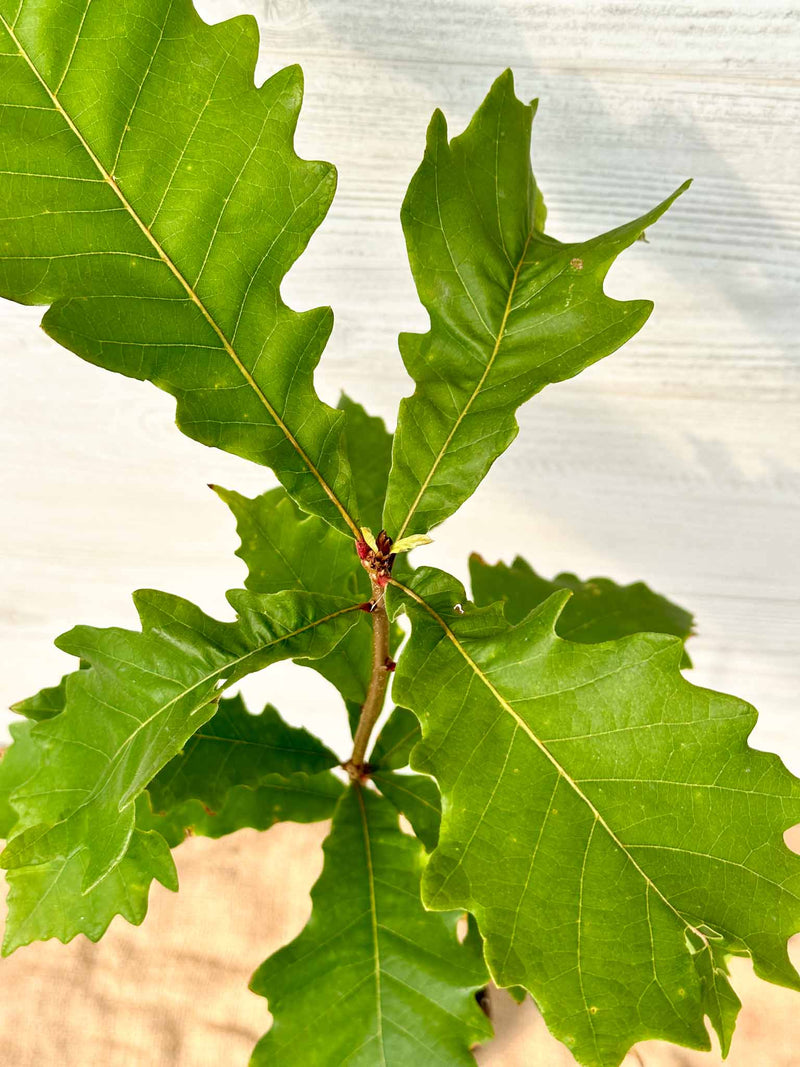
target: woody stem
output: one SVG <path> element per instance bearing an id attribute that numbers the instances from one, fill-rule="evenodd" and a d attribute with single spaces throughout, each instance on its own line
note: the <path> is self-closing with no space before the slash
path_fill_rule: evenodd
<path id="1" fill-rule="evenodd" d="M 389 680 L 390 672 L 387 668 L 389 657 L 389 621 L 384 602 L 385 589 L 372 580 L 372 601 L 375 606 L 371 613 L 373 623 L 372 660 L 372 671 L 366 697 L 355 734 L 353 754 L 345 766 L 352 776 L 357 776 L 364 763 L 369 738 L 382 709 Z"/>

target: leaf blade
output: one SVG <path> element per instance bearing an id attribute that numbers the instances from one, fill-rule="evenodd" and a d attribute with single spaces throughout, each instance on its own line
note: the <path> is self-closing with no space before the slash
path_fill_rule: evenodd
<path id="1" fill-rule="evenodd" d="M 91 662 L 91 668 L 68 676 L 65 711 L 35 726 L 30 735 L 45 755 L 35 775 L 17 789 L 12 799 L 20 818 L 2 856 L 3 866 L 18 870 L 18 881 L 45 867 L 72 887 L 80 870 L 84 894 L 104 885 L 126 857 L 135 836 L 135 799 L 215 709 L 220 681 L 228 686 L 248 672 L 292 655 L 325 655 L 347 630 L 358 614 L 345 600 L 292 592 L 264 598 L 240 591 L 228 595 L 240 615 L 237 623 L 218 623 L 181 598 L 150 592 L 138 594 L 136 601 L 142 623 L 142 632 L 77 628 L 59 640 L 60 647 Z M 41 911 L 41 923 L 62 921 L 52 908 Z M 13 931 L 22 918 L 11 910 L 8 930 Z"/>
<path id="2" fill-rule="evenodd" d="M 156 830 L 173 849 L 190 836 L 202 836 L 217 839 L 243 829 L 267 830 L 278 822 L 308 823 L 330 819 L 344 788 L 340 780 L 329 772 L 310 774 L 296 772 L 289 775 L 265 774 L 256 785 L 235 785 L 228 789 L 218 810 L 211 810 L 199 799 L 189 799 L 163 809 L 153 808 L 149 790 L 137 799 L 136 828 Z"/>
<path id="3" fill-rule="evenodd" d="M 191 437 L 272 467 L 300 505 L 338 528 L 358 534 L 351 512 L 351 478 L 341 440 L 345 416 L 322 404 L 313 388 L 313 371 L 332 327 L 330 309 L 293 313 L 280 299 L 280 282 L 328 210 L 336 177 L 330 165 L 300 161 L 291 145 L 303 90 L 297 67 L 281 71 L 257 89 L 252 83 L 258 41 L 254 20 L 243 18 L 209 28 L 186 0 L 154 0 L 147 13 L 98 0 L 82 11 L 62 4 L 22 5 L 15 18 L 0 10 L 4 102 L 16 105 L 4 128 L 3 199 L 27 207 L 5 221 L 6 247 L 0 263 L 0 293 L 23 303 L 52 303 L 43 325 L 52 337 L 88 361 L 159 385 L 178 399 L 178 424 Z M 74 41 L 70 63 L 58 71 L 65 40 Z"/>
<path id="4" fill-rule="evenodd" d="M 379 734 L 371 751 L 369 763 L 381 769 L 390 770 L 400 769 L 408 765 L 410 752 L 421 736 L 418 718 L 410 711 L 400 707 L 394 708 Z"/>
<path id="5" fill-rule="evenodd" d="M 544 234 L 541 200 L 530 166 L 530 135 L 533 110 L 516 99 L 509 71 L 497 80 L 465 132 L 448 143 L 445 119 L 435 111 L 428 133 L 425 157 L 410 186 L 401 212 L 411 266 L 420 299 L 430 315 L 431 329 L 426 335 L 401 334 L 400 349 L 407 370 L 416 383 L 415 393 L 401 402 L 383 524 L 393 537 L 426 532 L 451 514 L 474 491 L 494 461 L 517 435 L 514 410 L 549 383 L 565 380 L 616 349 L 640 329 L 653 307 L 648 301 L 617 302 L 603 295 L 602 282 L 614 258 L 665 211 L 686 185 L 649 213 L 594 240 L 563 244 Z"/>
<path id="6" fill-rule="evenodd" d="M 569 589 L 573 594 L 558 619 L 557 631 L 560 636 L 579 643 L 597 643 L 641 632 L 655 632 L 675 635 L 685 641 L 692 635 L 694 620 L 690 613 L 652 590 L 643 581 L 621 586 L 607 578 L 595 577 L 583 582 L 571 573 L 558 574 L 552 581 L 542 578 L 518 555 L 510 566 L 500 562 L 491 566 L 474 553 L 469 560 L 470 579 L 474 601 L 479 606 L 486 606 L 498 600 L 503 601 L 505 616 L 513 623 L 519 622 L 534 608 L 559 589 Z M 692 667 L 688 656 L 684 651 L 684 666 Z"/>
<path id="7" fill-rule="evenodd" d="M 554 627 L 565 596 L 557 593 L 518 626 L 510 626 L 496 607 L 453 612 L 464 591 L 454 579 L 426 569 L 402 593 L 417 630 L 396 673 L 397 699 L 416 708 L 423 724 L 423 743 L 414 751 L 414 769 L 435 774 L 445 800 L 440 842 L 426 870 L 422 893 L 428 907 L 466 907 L 475 915 L 486 942 L 486 960 L 498 985 L 522 985 L 532 993 L 552 1030 L 584 1065 L 617 1065 L 634 1040 L 657 1037 L 698 1048 L 710 1047 L 703 1019 L 707 1013 L 728 1041 L 738 1001 L 718 963 L 728 954 L 750 953 L 758 975 L 800 989 L 800 979 L 788 959 L 785 941 L 800 923 L 800 860 L 783 844 L 782 832 L 800 818 L 800 785 L 775 757 L 746 746 L 756 713 L 741 701 L 694 687 L 680 674 L 680 641 L 645 633 L 600 645 L 575 645 L 558 638 Z M 714 988 L 707 979 L 713 962 Z"/>
<path id="8" fill-rule="evenodd" d="M 155 810 L 176 807 L 188 800 L 198 800 L 216 812 L 223 807 L 227 793 L 235 786 L 257 786 L 267 774 L 286 778 L 294 773 L 317 774 L 339 764 L 337 756 L 306 730 L 292 727 L 285 723 L 274 707 L 268 704 L 258 716 L 248 713 L 240 695 L 220 701 L 214 716 L 188 739 L 181 752 L 162 768 L 151 781 L 148 788 Z"/>
<path id="9" fill-rule="evenodd" d="M 428 852 L 435 848 L 438 841 L 441 816 L 441 802 L 438 788 L 434 780 L 426 775 L 400 774 L 390 771 L 378 770 L 371 775 L 371 779 L 380 791 L 408 820 L 417 836 L 423 843 Z"/>
<path id="10" fill-rule="evenodd" d="M 388 1067 L 417 1066 L 423 1046 L 430 1066 L 475 1063 L 468 1050 L 471 1044 L 490 1035 L 488 1023 L 475 1002 L 474 992 L 484 981 L 483 964 L 472 946 L 459 945 L 454 934 L 457 917 L 426 913 L 418 900 L 421 844 L 400 832 L 391 806 L 374 792 L 350 786 L 338 806 L 330 838 L 326 841 L 323 873 L 312 891 L 312 919 L 296 940 L 265 961 L 252 978 L 251 989 L 268 998 L 274 1020 L 272 1028 L 257 1045 L 251 1064 L 294 1064 L 300 1047 L 307 1062 L 383 1063 Z M 336 1009 L 336 1027 L 320 1027 L 320 1018 Z M 320 1012 L 320 996 L 328 1007 Z"/>
<path id="11" fill-rule="evenodd" d="M 369 582 L 359 562 L 351 539 L 345 537 L 314 516 L 305 516 L 282 489 L 273 489 L 253 499 L 215 485 L 214 490 L 235 516 L 241 544 L 236 553 L 249 569 L 244 586 L 254 592 L 268 594 L 288 589 L 365 599 L 369 596 Z M 369 626 L 354 626 L 333 655 L 305 663 L 337 687 L 344 700 L 360 704 L 364 700 L 369 682 L 371 647 Z"/>

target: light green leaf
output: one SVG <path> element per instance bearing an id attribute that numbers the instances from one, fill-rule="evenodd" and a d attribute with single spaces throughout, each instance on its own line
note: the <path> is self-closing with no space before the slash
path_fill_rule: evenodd
<path id="1" fill-rule="evenodd" d="M 329 772 L 310 775 L 297 772 L 287 776 L 267 773 L 256 786 L 234 786 L 229 789 L 219 810 L 211 811 L 199 800 L 187 800 L 165 810 L 153 810 L 152 801 L 147 791 L 137 799 L 136 828 L 157 830 L 173 848 L 183 842 L 188 834 L 218 838 L 245 828 L 265 831 L 276 823 L 287 821 L 307 823 L 331 818 L 338 800 L 344 788 L 342 782 Z"/>
<path id="2" fill-rule="evenodd" d="M 213 717 L 188 739 L 182 751 L 160 770 L 148 786 L 154 808 L 158 811 L 177 806 L 187 800 L 196 799 L 215 812 L 222 810 L 228 791 L 235 786 L 255 786 L 269 773 L 285 777 L 299 771 L 312 775 L 339 764 L 337 756 L 307 731 L 289 726 L 270 704 L 258 715 L 252 715 L 246 709 L 240 695 L 220 702 Z"/>
<path id="3" fill-rule="evenodd" d="M 492 976 L 500 986 L 522 985 L 532 993 L 550 1028 L 585 1066 L 616 1067 L 634 1041 L 658 1037 L 696 1048 L 710 1047 L 703 1016 L 707 1014 L 727 1043 L 738 1003 L 723 969 L 726 955 L 748 952 L 760 977 L 800 990 L 800 980 L 787 955 L 786 939 L 800 928 L 800 859 L 784 845 L 782 833 L 800 819 L 800 785 L 776 756 L 747 747 L 757 713 L 742 700 L 694 687 L 680 673 L 682 643 L 673 636 L 638 634 L 598 645 L 576 644 L 559 638 L 555 628 L 569 593 L 557 592 L 516 627 L 503 617 L 500 605 L 479 609 L 466 604 L 463 587 L 440 571 L 416 571 L 411 589 L 394 593 L 412 617 L 412 635 L 396 674 L 394 697 L 418 713 L 424 738 L 414 751 L 412 767 L 436 777 L 444 798 L 440 842 L 426 869 L 422 892 L 427 907 L 469 909 L 478 919 Z"/>
<path id="4" fill-rule="evenodd" d="M 381 418 L 370 416 L 361 405 L 342 394 L 338 406 L 346 415 L 344 435 L 358 501 L 357 514 L 359 524 L 379 530 L 391 462 L 392 438 Z"/>
<path id="5" fill-rule="evenodd" d="M 542 232 L 544 212 L 530 165 L 530 136 L 534 107 L 523 105 L 515 96 L 509 70 L 497 80 L 465 132 L 448 143 L 445 117 L 437 110 L 429 127 L 425 157 L 410 186 L 401 211 L 409 258 L 419 296 L 431 318 L 428 334 L 400 334 L 400 350 L 407 370 L 416 383 L 415 393 L 401 402 L 383 526 L 396 540 L 409 532 L 425 532 L 452 514 L 473 492 L 490 467 L 517 435 L 516 409 L 548 384 L 566 379 L 614 351 L 640 329 L 653 307 L 649 300 L 614 301 L 603 294 L 603 280 L 614 259 L 660 217 L 686 185 L 641 218 L 586 242 L 562 243 Z"/>
<path id="6" fill-rule="evenodd" d="M 584 581 L 569 573 L 558 574 L 552 581 L 540 577 L 523 558 L 517 556 L 511 567 L 501 562 L 490 566 L 480 556 L 473 554 L 469 559 L 470 578 L 474 601 L 479 607 L 499 600 L 503 601 L 506 618 L 513 623 L 519 622 L 535 607 L 557 591 L 567 589 L 573 593 L 558 619 L 557 632 L 561 636 L 575 642 L 596 643 L 640 632 L 655 632 L 675 635 L 686 641 L 691 635 L 694 621 L 691 614 L 652 590 L 643 581 L 621 586 L 606 578 L 594 578 Z M 692 666 L 688 656 L 684 652 L 683 666 Z"/>
<path id="7" fill-rule="evenodd" d="M 362 527 L 361 531 L 363 539 L 370 549 L 374 552 L 379 552 L 379 550 L 376 539 L 372 531 L 369 527 Z"/>
<path id="8" fill-rule="evenodd" d="M 432 539 L 425 535 L 417 534 L 413 534 L 401 538 L 393 544 L 392 548 L 394 552 L 399 553 L 409 552 L 418 547 L 421 547 L 432 543 Z"/>
<path id="9" fill-rule="evenodd" d="M 325 866 L 312 892 L 312 917 L 300 936 L 268 959 L 254 974 L 250 988 L 268 999 L 274 1025 L 255 1047 L 251 1067 L 295 1067 L 299 1063 L 315 1067 L 346 1063 L 351 1067 L 453 1067 L 475 1063 L 468 1049 L 491 1034 L 490 1028 L 473 995 L 487 980 L 483 961 L 472 945 L 459 945 L 456 936 L 457 914 L 444 915 L 426 912 L 418 896 L 424 853 L 419 842 L 399 830 L 396 812 L 374 792 L 352 785 L 340 801 L 329 838 L 325 843 Z"/>
<path id="10" fill-rule="evenodd" d="M 329 307 L 296 313 L 281 301 L 280 284 L 326 213 L 335 189 L 335 171 L 330 164 L 300 160 L 292 143 L 302 97 L 300 68 L 283 69 L 258 88 L 253 83 L 259 36 L 254 18 L 242 16 L 210 28 L 201 20 L 188 0 L 148 0 L 132 4 L 95 0 L 89 4 L 3 0 L 0 4 L 0 103 L 3 107 L 3 137 L 0 149 L 0 201 L 4 206 L 0 294 L 25 304 L 52 304 L 42 323 L 47 334 L 91 363 L 158 385 L 176 398 L 178 425 L 189 437 L 271 467 L 299 505 L 340 529 L 358 532 L 350 513 L 352 482 L 343 443 L 344 415 L 321 403 L 312 378 L 333 323 Z"/>
<path id="11" fill-rule="evenodd" d="M 221 687 L 282 658 L 327 654 L 357 618 L 357 611 L 345 600 L 292 592 L 263 597 L 237 590 L 227 595 L 239 618 L 233 623 L 218 623 L 184 600 L 162 593 L 143 591 L 134 596 L 143 632 L 79 627 L 57 640 L 58 647 L 91 663 L 91 669 L 68 676 L 65 711 L 31 730 L 31 737 L 43 752 L 41 767 L 11 798 L 20 817 L 2 857 L 4 867 L 15 869 L 16 883 L 31 886 L 35 878 L 48 887 L 49 899 L 41 901 L 40 930 L 52 912 L 52 932 L 41 936 L 61 936 L 63 916 L 59 902 L 71 889 L 80 870 L 82 891 L 87 894 L 106 880 L 125 857 L 134 831 L 134 801 L 157 773 L 214 712 Z M 13 943 L 25 918 L 14 911 L 12 902 L 7 935 Z M 38 867 L 45 868 L 59 884 L 59 893 L 53 894 Z"/>
<path id="12" fill-rule="evenodd" d="M 407 767 L 411 750 L 420 738 L 421 734 L 418 718 L 411 711 L 397 707 L 392 712 L 378 735 L 369 758 L 369 764 L 381 769 L 391 770 Z"/>
<path id="13" fill-rule="evenodd" d="M 437 846 L 441 817 L 441 801 L 438 787 L 432 778 L 422 775 L 400 774 L 389 771 L 377 771 L 371 775 L 371 779 L 380 791 L 408 820 L 417 836 L 429 851 Z"/>

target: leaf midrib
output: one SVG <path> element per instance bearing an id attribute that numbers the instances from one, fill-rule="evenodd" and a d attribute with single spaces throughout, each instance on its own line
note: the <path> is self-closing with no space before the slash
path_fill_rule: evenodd
<path id="1" fill-rule="evenodd" d="M 707 948 L 708 942 L 706 936 L 688 921 L 685 917 L 669 900 L 647 874 L 607 822 L 591 800 L 526 722 L 500 692 L 472 658 L 443 618 L 421 597 L 408 587 L 394 579 L 390 579 L 391 583 L 417 603 L 436 621 L 455 648 L 478 678 L 489 690 L 494 698 L 550 762 L 560 777 L 586 805 L 596 820 L 654 893 L 678 919 L 683 927 L 698 936 Z"/>
<path id="2" fill-rule="evenodd" d="M 481 392 L 497 358 L 504 337 L 509 316 L 512 310 L 512 303 L 529 245 L 534 233 L 533 227 L 528 234 L 521 254 L 513 275 L 506 304 L 500 325 L 497 332 L 492 353 L 476 386 L 454 423 L 444 442 L 437 453 L 425 478 L 395 538 L 398 541 L 404 534 L 410 522 L 429 486 L 439 466 L 443 460 L 455 435 Z"/>
<path id="3" fill-rule="evenodd" d="M 370 916 L 374 955 L 374 978 L 376 993 L 376 1007 L 377 1037 L 381 1052 L 381 1067 L 386 1067 L 386 1054 L 383 1031 L 383 1008 L 382 999 L 380 947 L 374 872 L 367 814 L 361 786 L 356 783 L 352 787 L 356 792 L 362 823 L 370 905 Z"/>
<path id="4" fill-rule="evenodd" d="M 178 281 L 221 341 L 225 351 L 290 444 L 338 511 L 345 523 L 358 540 L 361 536 L 360 529 L 313 462 L 270 402 L 240 358 L 225 334 L 192 286 L 183 275 L 150 229 L 139 216 L 111 174 L 104 166 L 62 104 L 57 94 L 58 90 L 52 90 L 17 36 L 12 25 L 0 13 L 0 21 L 19 50 L 20 54 L 96 167 L 102 178 L 106 182 L 162 260 Z"/>

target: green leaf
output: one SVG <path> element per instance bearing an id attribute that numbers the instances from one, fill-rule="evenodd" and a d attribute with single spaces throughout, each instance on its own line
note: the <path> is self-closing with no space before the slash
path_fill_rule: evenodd
<path id="1" fill-rule="evenodd" d="M 257 786 L 234 786 L 229 789 L 219 810 L 211 811 L 199 800 L 187 800 L 166 810 L 154 810 L 148 790 L 137 799 L 136 828 L 157 830 L 173 848 L 182 843 L 188 834 L 218 838 L 245 828 L 265 831 L 276 823 L 288 821 L 306 823 L 332 818 L 338 800 L 344 788 L 342 782 L 329 772 L 310 775 L 297 772 L 287 776 L 266 774 Z"/>
<path id="2" fill-rule="evenodd" d="M 31 720 L 40 721 L 52 718 L 63 710 L 66 697 L 66 686 L 69 675 L 64 675 L 58 684 L 51 687 L 47 687 L 30 697 L 11 705 L 11 710 Z"/>
<path id="3" fill-rule="evenodd" d="M 707 1014 L 727 1044 L 738 1003 L 723 969 L 726 955 L 748 953 L 760 977 L 800 990 L 800 980 L 787 955 L 786 939 L 800 928 L 800 859 L 783 844 L 783 832 L 800 820 L 800 785 L 776 756 L 747 747 L 757 713 L 743 701 L 692 686 L 680 673 L 682 642 L 671 635 L 637 634 L 593 646 L 565 641 L 555 631 L 569 593 L 556 593 L 518 625 L 509 624 L 498 605 L 478 609 L 466 604 L 462 586 L 439 571 L 417 570 L 412 588 L 398 593 L 412 620 L 412 635 L 396 674 L 394 695 L 421 718 L 423 735 L 411 762 L 416 770 L 435 775 L 444 798 L 440 841 L 425 871 L 422 894 L 428 908 L 466 908 L 478 918 L 491 974 L 499 986 L 522 985 L 534 996 L 552 1032 L 569 1046 L 580 1063 L 594 1067 L 617 1066 L 633 1042 L 657 1037 L 695 1048 L 710 1047 L 703 1018 Z"/>
<path id="4" fill-rule="evenodd" d="M 66 682 L 66 709 L 54 718 L 38 724 L 29 735 L 43 752 L 41 767 L 13 796 L 20 817 L 1 859 L 30 898 L 30 887 L 37 881 L 47 887 L 48 897 L 42 899 L 37 929 L 51 929 L 51 933 L 35 936 L 61 936 L 63 917 L 60 901 L 78 884 L 85 895 L 106 881 L 130 853 L 136 797 L 204 722 L 213 717 L 221 683 L 229 685 L 250 672 L 287 657 L 326 655 L 354 622 L 358 614 L 346 600 L 293 592 L 263 597 L 237 590 L 227 595 L 239 618 L 233 623 L 218 623 L 184 600 L 162 593 L 143 591 L 134 596 L 143 632 L 79 627 L 58 639 L 58 647 L 91 663 L 91 669 L 73 673 Z M 15 913 L 12 899 L 7 943 L 18 943 L 24 917 Z"/>
<path id="5" fill-rule="evenodd" d="M 345 416 L 320 402 L 312 377 L 333 324 L 329 307 L 296 313 L 281 301 L 280 284 L 328 210 L 336 183 L 332 165 L 300 160 L 292 145 L 302 97 L 302 74 L 296 66 L 280 71 L 258 88 L 253 83 L 259 42 L 255 19 L 242 16 L 210 28 L 199 17 L 188 0 L 153 0 L 132 4 L 95 0 L 88 5 L 4 0 L 0 7 L 0 102 L 4 113 L 0 169 L 0 200 L 4 205 L 0 295 L 27 304 L 52 304 L 42 324 L 50 336 L 91 363 L 155 384 L 176 397 L 178 426 L 192 438 L 271 467 L 299 505 L 340 529 L 358 532 L 350 513 L 352 480 L 342 442 Z"/>
<path id="6" fill-rule="evenodd" d="M 381 418 L 370 416 L 361 405 L 342 394 L 338 406 L 346 415 L 344 434 L 358 501 L 357 510 L 359 524 L 379 531 L 391 463 L 392 437 Z"/>
<path id="7" fill-rule="evenodd" d="M 371 779 L 380 791 L 408 820 L 417 836 L 429 851 L 437 846 L 441 817 L 441 801 L 438 788 L 432 778 L 422 775 L 400 774 L 389 771 L 378 771 L 371 775 Z"/>
<path id="8" fill-rule="evenodd" d="M 730 984 L 730 977 L 727 963 L 729 958 L 725 951 L 725 947 L 718 945 L 709 937 L 709 951 L 704 952 L 697 958 L 697 966 L 701 979 L 704 1006 L 713 1027 L 719 1039 L 723 1058 L 727 1057 L 729 1052 L 738 1014 L 741 1007 L 741 1002 Z"/>
<path id="9" fill-rule="evenodd" d="M 543 206 L 530 166 L 530 137 L 534 106 L 524 106 L 515 96 L 509 70 L 498 78 L 465 132 L 448 143 L 445 117 L 436 110 L 429 128 L 425 156 L 410 185 L 401 213 L 409 257 L 419 297 L 431 317 L 428 334 L 400 334 L 400 351 L 407 370 L 416 383 L 415 393 L 400 404 L 383 526 L 395 538 L 427 531 L 453 513 L 473 492 L 490 467 L 517 435 L 516 409 L 548 384 L 567 379 L 615 350 L 639 330 L 653 309 L 649 300 L 615 301 L 603 294 L 603 280 L 614 259 L 660 217 L 686 185 L 641 218 L 586 242 L 561 243 L 543 232 Z"/>
<path id="10" fill-rule="evenodd" d="M 477 1005 L 473 993 L 487 981 L 483 961 L 472 945 L 459 945 L 456 936 L 457 914 L 442 915 L 426 912 L 419 899 L 419 881 L 425 855 L 419 842 L 400 831 L 393 807 L 375 793 L 353 785 L 341 798 L 327 842 L 324 869 L 312 892 L 312 917 L 300 936 L 267 960 L 255 973 L 250 988 L 268 999 L 274 1025 L 258 1044 L 250 1064 L 274 1067 L 347 1063 L 353 1067 L 420 1067 L 453 1067 L 475 1063 L 468 1048 L 491 1035 L 489 1023 Z"/>
<path id="11" fill-rule="evenodd" d="M 15 950 L 34 941 L 56 938 L 65 944 L 81 933 L 95 942 L 101 939 L 113 917 L 120 915 L 135 926 L 145 918 L 150 882 L 155 879 L 174 892 L 178 887 L 177 877 L 168 844 L 160 834 L 137 829 L 133 831 L 123 857 L 107 876 L 85 891 L 88 856 L 85 851 L 78 851 L 8 873 L 8 916 L 2 954 L 7 957 Z"/>
<path id="12" fill-rule="evenodd" d="M 270 704 L 258 716 L 247 712 L 240 694 L 220 702 L 215 715 L 189 739 L 182 750 L 153 778 L 148 787 L 155 810 L 162 810 L 195 798 L 215 812 L 223 807 L 227 793 L 233 786 L 255 786 L 267 774 L 286 776 L 296 772 L 312 774 L 326 770 L 340 763 L 337 756 L 307 731 L 289 726 Z"/>
<path id="13" fill-rule="evenodd" d="M 370 764 L 381 769 L 392 770 L 407 767 L 411 750 L 420 738 L 421 734 L 418 718 L 412 712 L 403 708 L 395 707 L 390 715 L 375 741 L 369 760 Z"/>
<path id="14" fill-rule="evenodd" d="M 470 578 L 474 601 L 479 607 L 499 600 L 503 601 L 506 618 L 513 623 L 519 622 L 532 610 L 556 591 L 567 589 L 573 593 L 558 619 L 557 631 L 560 636 L 579 643 L 597 643 L 641 632 L 655 632 L 675 635 L 685 641 L 691 636 L 694 619 L 691 614 L 653 591 L 641 581 L 623 587 L 606 578 L 592 578 L 584 582 L 571 573 L 558 574 L 552 581 L 540 577 L 523 558 L 517 556 L 511 567 L 501 562 L 490 565 L 474 553 L 469 560 Z M 692 666 L 689 657 L 684 653 L 683 666 Z"/>
<path id="15" fill-rule="evenodd" d="M 369 596 L 369 581 L 355 551 L 353 540 L 340 534 L 314 516 L 304 516 L 282 489 L 273 489 L 251 500 L 233 491 L 214 486 L 215 491 L 234 513 L 241 542 L 236 552 L 249 569 L 245 584 L 249 590 L 259 593 L 276 593 L 288 588 L 364 600 Z M 307 664 L 330 681 L 344 698 L 360 705 L 364 700 L 369 682 L 371 658 L 371 627 L 365 622 L 352 628 L 332 655 L 315 660 Z"/>
<path id="16" fill-rule="evenodd" d="M 6 839 L 17 820 L 17 813 L 10 801 L 12 794 L 33 775 L 39 765 L 39 750 L 29 736 L 34 723 L 12 723 L 10 729 L 12 744 L 0 752 L 0 838 Z"/>

